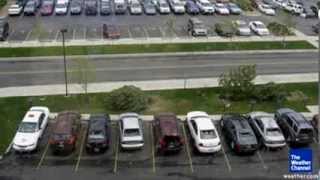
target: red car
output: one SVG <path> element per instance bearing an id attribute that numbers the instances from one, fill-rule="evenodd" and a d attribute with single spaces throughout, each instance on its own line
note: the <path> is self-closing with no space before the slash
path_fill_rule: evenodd
<path id="1" fill-rule="evenodd" d="M 53 2 L 52 2 L 46 1 L 48 2 L 44 2 L 41 7 L 40 12 L 42 16 L 44 16 L 51 15 L 53 12 Z"/>

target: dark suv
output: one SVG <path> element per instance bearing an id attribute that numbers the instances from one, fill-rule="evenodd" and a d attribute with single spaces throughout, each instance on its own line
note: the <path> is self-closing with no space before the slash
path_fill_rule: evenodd
<path id="1" fill-rule="evenodd" d="M 177 118 L 175 114 L 171 113 L 163 113 L 155 116 L 154 119 L 155 120 L 153 125 L 154 129 L 154 133 L 156 145 L 157 149 L 159 153 L 178 152 L 182 149 L 183 145 L 183 141 L 179 130 L 179 123 Z"/>
<path id="2" fill-rule="evenodd" d="M 75 112 L 70 112 L 66 111 L 66 112 L 59 113 L 56 119 L 56 122 L 53 128 L 53 129 L 49 142 L 54 154 L 56 154 L 59 152 L 63 153 L 67 153 L 72 152 L 75 148 L 79 130 L 80 130 L 80 114 Z"/>
<path id="3" fill-rule="evenodd" d="M 109 115 L 99 114 L 95 115 L 91 115 L 90 118 L 88 130 L 87 135 L 86 148 L 87 152 L 91 153 L 92 152 L 103 152 L 109 147 L 110 135 L 110 129 L 109 125 L 110 119 Z"/>
<path id="4" fill-rule="evenodd" d="M 224 115 L 221 120 L 220 123 L 223 132 L 226 139 L 226 141 L 234 152 L 239 153 L 252 153 L 252 154 L 258 149 L 258 145 L 256 137 L 252 129 L 249 124 L 248 120 L 245 117 L 238 114 L 230 114 L 228 115 Z"/>
<path id="5" fill-rule="evenodd" d="M 279 108 L 275 114 L 275 118 L 277 122 L 282 130 L 285 137 L 288 143 L 295 144 L 305 145 L 311 143 L 313 140 L 314 134 L 314 130 L 312 126 L 305 118 L 305 117 L 291 109 L 287 108 L 281 108 L 280 110 Z"/>

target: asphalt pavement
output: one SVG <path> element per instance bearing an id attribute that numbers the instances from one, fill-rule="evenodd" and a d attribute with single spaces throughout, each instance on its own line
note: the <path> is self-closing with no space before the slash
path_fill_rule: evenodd
<path id="1" fill-rule="evenodd" d="M 145 55 L 126 55 L 110 56 L 106 55 L 98 56 L 85 56 L 88 58 L 90 82 L 123 81 L 146 80 L 151 80 L 189 78 L 218 77 L 222 72 L 227 72 L 230 68 L 248 64 L 257 64 L 257 74 L 279 74 L 308 73 L 317 72 L 317 53 L 308 51 L 306 52 L 290 52 L 261 53 L 240 53 L 194 54 L 190 53 L 175 55 L 174 54 L 161 56 Z M 14 58 L 2 59 L 0 62 L 0 87 L 35 85 L 60 84 L 64 84 L 64 74 L 63 61 L 62 57 L 34 57 L 33 60 L 21 60 L 24 58 Z M 77 83 L 78 81 L 79 64 L 71 57 L 67 57 L 68 79 L 68 83 Z"/>

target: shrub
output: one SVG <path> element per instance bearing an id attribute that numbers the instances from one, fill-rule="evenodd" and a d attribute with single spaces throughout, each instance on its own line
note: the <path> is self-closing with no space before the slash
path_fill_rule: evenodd
<path id="1" fill-rule="evenodd" d="M 238 4 L 241 9 L 245 11 L 253 11 L 254 9 L 252 5 L 252 4 L 251 0 L 234 0 L 235 3 Z"/>
<path id="2" fill-rule="evenodd" d="M 120 88 L 112 91 L 113 92 L 110 92 L 106 100 L 107 100 L 107 105 L 112 109 L 115 111 L 125 111 L 140 112 L 146 109 L 148 103 L 148 99 L 144 92 L 140 89 L 134 86 L 124 86 Z"/>
<path id="3" fill-rule="evenodd" d="M 0 0 L 0 8 L 1 8 L 6 5 L 7 1 L 8 0 Z"/>
<path id="4" fill-rule="evenodd" d="M 284 36 L 293 35 L 293 31 L 292 33 L 289 28 L 285 25 L 280 23 L 274 22 L 272 22 L 268 24 L 267 28 L 275 35 L 280 36 Z"/>

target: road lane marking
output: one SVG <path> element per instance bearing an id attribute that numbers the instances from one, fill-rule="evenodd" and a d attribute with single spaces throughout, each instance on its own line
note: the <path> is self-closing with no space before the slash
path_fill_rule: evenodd
<path id="1" fill-rule="evenodd" d="M 151 146 L 152 160 L 152 167 L 153 165 L 152 170 L 153 174 L 154 173 L 156 172 L 155 161 L 155 146 L 154 139 L 153 130 L 153 126 L 151 122 L 150 128 L 151 142 Z"/>
<path id="2" fill-rule="evenodd" d="M 229 159 L 227 156 L 227 155 L 223 147 L 222 142 L 221 145 L 221 149 L 223 153 L 226 164 L 228 168 L 229 172 L 233 171 L 232 170 Z"/>
<path id="3" fill-rule="evenodd" d="M 114 165 L 113 173 L 116 173 L 117 172 L 118 164 L 117 165 L 118 161 L 118 155 L 119 151 L 118 153 L 119 149 L 119 137 L 117 136 L 119 136 L 117 132 L 116 141 L 116 145 L 115 143 L 116 148 L 114 149 L 116 149 L 115 154 L 116 152 L 115 156 Z"/>
<path id="4" fill-rule="evenodd" d="M 268 169 L 268 168 L 265 163 L 259 151 L 259 150 L 256 152 L 261 162 L 261 164 L 262 164 L 264 169 Z"/>
<path id="5" fill-rule="evenodd" d="M 81 143 L 78 157 L 76 165 L 74 171 L 77 172 L 79 168 L 80 163 L 82 154 L 83 152 L 86 136 L 87 129 L 85 126 L 85 128 L 82 135 Z"/>
<path id="6" fill-rule="evenodd" d="M 193 163 L 190 150 L 189 147 L 190 147 L 189 142 L 187 137 L 186 132 L 184 125 L 185 124 L 182 124 L 183 132 L 185 140 L 185 145 L 188 158 L 190 166 L 190 170 L 192 174 L 194 172 Z"/>
<path id="7" fill-rule="evenodd" d="M 46 155 L 49 148 L 49 144 L 50 146 L 49 142 L 48 140 L 48 142 L 43 153 L 39 162 L 36 168 L 37 170 L 40 169 L 41 166 L 44 160 Z"/>

